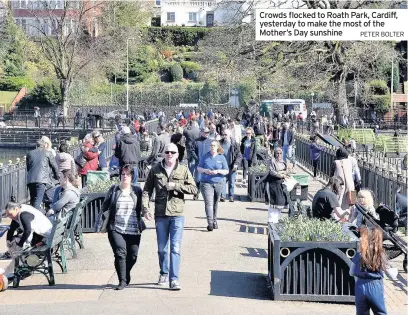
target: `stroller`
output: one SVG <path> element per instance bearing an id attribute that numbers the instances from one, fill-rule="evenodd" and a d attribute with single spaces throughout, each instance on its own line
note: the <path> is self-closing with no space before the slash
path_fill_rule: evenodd
<path id="1" fill-rule="evenodd" d="M 384 205 L 380 205 L 376 210 L 379 215 L 379 220 L 375 218 L 362 206 L 357 203 L 355 206 L 356 208 L 364 217 L 367 225 L 380 228 L 383 232 L 383 241 L 384 239 L 383 247 L 388 258 L 388 259 L 392 260 L 402 254 L 404 255 L 403 266 L 405 272 L 407 272 L 407 242 L 400 237 L 397 233 L 400 221 L 400 215 L 396 212 Z M 406 210 L 405 212 L 405 219 L 406 217 Z M 405 227 L 407 226 L 405 221 Z"/>

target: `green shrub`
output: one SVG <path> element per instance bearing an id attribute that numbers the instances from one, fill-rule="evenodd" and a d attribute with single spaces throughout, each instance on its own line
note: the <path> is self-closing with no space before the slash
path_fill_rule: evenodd
<path id="1" fill-rule="evenodd" d="M 170 72 L 172 79 L 173 82 L 177 81 L 181 81 L 183 78 L 183 70 L 180 64 L 178 63 L 174 63 L 170 68 Z"/>
<path id="2" fill-rule="evenodd" d="M 285 217 L 276 224 L 278 234 L 282 241 L 290 241 L 297 242 L 295 241 L 330 242 L 345 242 L 352 241 L 350 235 L 346 234 L 342 231 L 342 225 L 336 222 L 329 220 L 321 220 L 300 215 L 297 218 L 293 217 Z"/>
<path id="3" fill-rule="evenodd" d="M 388 112 L 390 104 L 390 93 L 386 81 L 382 80 L 372 80 L 365 85 L 364 90 L 364 104 L 370 106 L 380 114 L 384 114 L 384 113 Z"/>
<path id="4" fill-rule="evenodd" d="M 119 184 L 119 182 L 118 178 L 117 178 L 106 181 L 99 181 L 89 184 L 84 188 L 84 192 L 87 193 L 106 193 L 112 185 Z"/>
<path id="5" fill-rule="evenodd" d="M 171 26 L 167 27 L 149 27 L 147 34 L 149 41 L 154 43 L 160 41 L 165 42 L 168 38 L 176 46 L 194 46 L 197 44 L 198 40 L 203 39 L 205 35 L 212 31 L 208 28 L 204 27 L 176 27 Z"/>
<path id="6" fill-rule="evenodd" d="M 192 72 L 200 70 L 201 68 L 199 64 L 194 62 L 188 61 L 184 61 L 180 63 L 181 66 L 187 74 Z"/>
<path id="7" fill-rule="evenodd" d="M 61 92 L 58 81 L 47 79 L 42 82 L 36 86 L 30 94 L 35 101 L 42 103 L 46 103 L 50 105 L 56 105 L 61 104 L 62 99 L 61 95 Z"/>
<path id="8" fill-rule="evenodd" d="M 30 89 L 34 88 L 35 84 L 34 80 L 30 78 L 26 77 L 22 76 L 24 77 L 6 77 L 2 79 L 0 79 L 0 90 L 9 91 L 14 91 L 19 90 L 24 87 Z"/>

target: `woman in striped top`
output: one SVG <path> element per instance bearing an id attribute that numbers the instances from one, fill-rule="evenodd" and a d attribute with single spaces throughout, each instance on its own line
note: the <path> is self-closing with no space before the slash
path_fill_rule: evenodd
<path id="1" fill-rule="evenodd" d="M 115 267 L 119 280 L 119 284 L 115 290 L 122 290 L 131 282 L 130 273 L 132 268 L 136 262 L 141 238 L 141 233 L 139 223 L 141 212 L 141 202 L 142 190 L 137 186 L 132 186 L 131 184 L 134 174 L 132 166 L 126 165 L 122 168 L 121 179 L 121 184 L 112 186 L 108 192 L 101 209 L 109 209 L 108 238 L 114 254 L 115 260 Z"/>

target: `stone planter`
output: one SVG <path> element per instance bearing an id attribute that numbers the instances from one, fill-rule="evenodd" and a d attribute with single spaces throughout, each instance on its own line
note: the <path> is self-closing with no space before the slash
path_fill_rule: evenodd
<path id="1" fill-rule="evenodd" d="M 357 251 L 358 239 L 351 234 L 354 240 L 349 242 L 292 242 L 282 241 L 276 231 L 274 224 L 270 223 L 268 229 L 268 278 L 272 293 L 272 300 L 294 300 L 328 302 L 354 302 L 355 288 L 355 281 L 353 277 L 349 276 L 349 270 L 351 263 L 351 259 Z"/>

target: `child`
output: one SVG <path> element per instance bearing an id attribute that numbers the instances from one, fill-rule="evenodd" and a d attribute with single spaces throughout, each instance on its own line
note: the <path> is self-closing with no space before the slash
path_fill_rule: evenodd
<path id="1" fill-rule="evenodd" d="M 375 315 L 387 315 L 385 304 L 383 279 L 386 268 L 386 261 L 383 246 L 383 235 L 381 230 L 377 227 L 370 229 L 363 225 L 360 229 L 360 242 L 358 251 L 352 260 L 352 265 L 350 268 L 350 275 L 355 277 L 355 293 L 356 315 L 370 315 L 370 308 Z M 387 277 L 396 278 L 395 270 L 387 270 Z M 393 275 L 390 274 L 392 271 Z"/>

